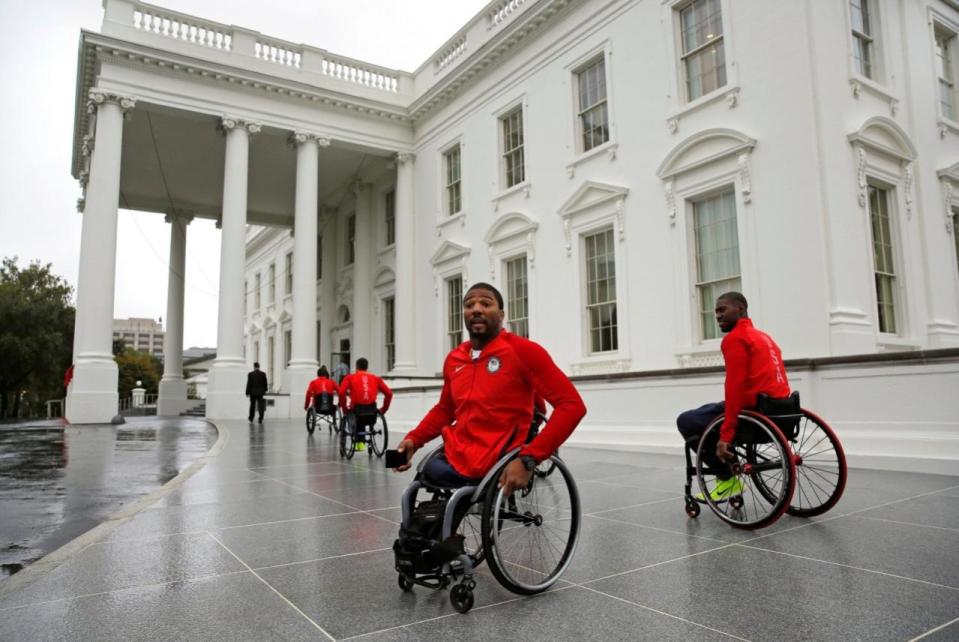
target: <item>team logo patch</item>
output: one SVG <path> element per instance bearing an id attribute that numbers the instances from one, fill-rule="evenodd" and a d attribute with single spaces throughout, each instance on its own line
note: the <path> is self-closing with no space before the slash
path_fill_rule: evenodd
<path id="1" fill-rule="evenodd" d="M 490 374 L 494 373 L 499 370 L 501 365 L 499 359 L 495 357 L 491 357 L 487 363 L 487 369 Z"/>

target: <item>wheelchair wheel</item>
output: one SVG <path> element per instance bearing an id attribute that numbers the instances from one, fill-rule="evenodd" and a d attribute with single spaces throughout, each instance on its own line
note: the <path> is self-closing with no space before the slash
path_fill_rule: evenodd
<path id="1" fill-rule="evenodd" d="M 716 471 L 706 468 L 703 459 L 704 448 L 715 448 L 723 417 L 718 417 L 705 430 L 697 448 L 696 469 L 703 500 L 719 518 L 735 527 L 747 529 L 763 528 L 775 522 L 788 507 L 793 495 L 796 479 L 795 466 L 789 445 L 779 429 L 766 418 L 750 412 L 740 414 L 736 440 L 730 446 L 737 459 L 728 468 L 732 475 L 728 480 L 720 480 Z M 732 485 L 732 490 L 722 492 L 727 485 Z"/>
<path id="2" fill-rule="evenodd" d="M 306 428 L 308 433 L 312 435 L 315 429 L 317 421 L 316 411 L 311 407 L 307 410 L 306 419 Z"/>
<path id="3" fill-rule="evenodd" d="M 503 587 L 517 594 L 530 595 L 545 591 L 555 583 L 568 566 L 576 548 L 580 523 L 580 502 L 577 488 L 570 472 L 562 460 L 554 456 L 556 474 L 546 478 L 532 476 L 528 486 L 507 498 L 497 484 L 502 467 L 493 475 L 486 491 L 482 519 L 482 538 L 485 556 L 494 575 Z"/>
<path id="4" fill-rule="evenodd" d="M 541 478 L 544 478 L 552 474 L 556 470 L 556 465 L 552 458 L 549 458 L 539 463 L 534 470 L 535 475 Z M 554 454 L 555 457 L 559 457 L 558 449 Z"/>
<path id="5" fill-rule="evenodd" d="M 371 432 L 369 436 L 369 440 L 371 448 L 371 452 L 378 457 L 382 457 L 388 446 L 388 430 L 386 418 L 382 413 L 378 413 L 377 421 L 373 426 L 369 428 Z"/>
<path id="6" fill-rule="evenodd" d="M 355 429 L 355 419 L 350 415 L 345 415 L 341 421 L 340 434 L 340 454 L 348 460 L 352 458 L 356 451 L 356 443 L 354 439 Z"/>
<path id="7" fill-rule="evenodd" d="M 832 508 L 841 498 L 847 480 L 847 468 L 843 449 L 834 431 L 820 418 L 811 412 L 804 410 L 793 448 L 796 456 L 796 487 L 790 506 L 787 510 L 789 514 L 802 517 L 809 517 L 821 514 Z"/>
<path id="8" fill-rule="evenodd" d="M 329 432 L 338 434 L 341 430 L 341 424 L 343 420 L 343 414 L 338 406 L 334 408 L 334 412 L 330 420 L 329 425 Z"/>

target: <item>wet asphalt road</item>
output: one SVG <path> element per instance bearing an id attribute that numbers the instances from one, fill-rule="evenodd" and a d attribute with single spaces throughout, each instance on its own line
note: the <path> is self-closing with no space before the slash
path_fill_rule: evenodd
<path id="1" fill-rule="evenodd" d="M 0 581 L 94 527 L 130 503 L 162 486 L 211 448 L 217 437 L 217 431 L 204 421 L 182 418 L 135 417 L 121 425 L 65 426 L 56 421 L 39 421 L 0 425 Z"/>

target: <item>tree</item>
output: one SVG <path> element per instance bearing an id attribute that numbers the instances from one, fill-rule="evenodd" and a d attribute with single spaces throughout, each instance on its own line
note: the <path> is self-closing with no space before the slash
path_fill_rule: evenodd
<path id="1" fill-rule="evenodd" d="M 162 369 L 159 359 L 148 353 L 129 350 L 125 350 L 116 356 L 116 360 L 119 372 L 118 385 L 118 391 L 121 397 L 130 396 L 130 391 L 135 387 L 137 380 L 141 382 L 142 387 L 146 389 L 147 394 L 156 394 L 158 390 L 158 384 L 162 374 Z"/>
<path id="2" fill-rule="evenodd" d="M 37 260 L 22 270 L 17 264 L 17 257 L 3 258 L 0 268 L 0 417 L 36 416 L 41 414 L 41 406 L 46 400 L 64 397 L 63 377 L 72 360 L 75 309 L 70 302 L 73 290 L 66 280 L 52 273 L 52 264 L 41 265 Z"/>

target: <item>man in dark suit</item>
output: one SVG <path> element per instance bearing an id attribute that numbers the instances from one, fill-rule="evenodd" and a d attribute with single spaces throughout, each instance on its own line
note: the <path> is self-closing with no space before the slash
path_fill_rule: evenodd
<path id="1" fill-rule="evenodd" d="M 259 423 L 263 423 L 265 408 L 266 404 L 264 396 L 268 390 L 268 383 L 266 375 L 260 368 L 260 364 L 255 362 L 253 371 L 249 372 L 246 387 L 246 396 L 250 398 L 249 417 L 249 421 L 253 423 L 255 410 L 258 410 L 259 418 Z"/>

